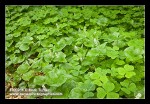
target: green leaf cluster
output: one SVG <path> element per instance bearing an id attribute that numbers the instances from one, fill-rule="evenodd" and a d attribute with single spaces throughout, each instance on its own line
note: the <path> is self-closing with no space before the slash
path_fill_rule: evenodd
<path id="1" fill-rule="evenodd" d="M 145 38 L 144 30 L 145 26 L 144 6 L 87 6 L 83 5 L 75 6 L 53 6 L 49 5 L 43 6 L 15 5 L 7 5 L 5 13 L 5 30 L 6 28 L 5 36 L 6 40 L 5 51 L 6 72 L 10 73 L 11 76 L 6 75 L 7 78 L 6 83 L 11 79 L 13 87 L 26 88 L 33 88 L 37 89 L 44 86 L 52 92 L 62 92 L 62 96 L 42 96 L 42 98 L 135 98 L 136 94 L 141 93 L 144 99 L 144 93 L 145 69 L 144 71 L 145 54 L 144 50 Z"/>

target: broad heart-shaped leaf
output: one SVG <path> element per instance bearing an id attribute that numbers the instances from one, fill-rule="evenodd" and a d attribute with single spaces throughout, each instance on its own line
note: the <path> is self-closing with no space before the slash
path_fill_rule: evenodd
<path id="1" fill-rule="evenodd" d="M 70 93 L 69 98 L 82 98 L 82 93 L 81 89 L 77 88 L 73 88 Z"/>
<path id="2" fill-rule="evenodd" d="M 18 74 L 22 74 L 26 73 L 29 69 L 30 65 L 28 63 L 24 63 L 17 68 L 17 72 Z"/>
<path id="3" fill-rule="evenodd" d="M 94 96 L 94 93 L 92 92 L 87 92 L 82 96 L 85 98 L 89 98 Z"/>
<path id="4" fill-rule="evenodd" d="M 22 78 L 23 80 L 28 81 L 33 77 L 34 70 L 30 70 L 30 71 L 24 74 L 23 74 Z"/>
<path id="5" fill-rule="evenodd" d="M 62 52 L 58 52 L 55 57 L 54 60 L 56 62 L 67 62 L 65 58 L 67 56 Z"/>
<path id="6" fill-rule="evenodd" d="M 134 67 L 131 65 L 126 64 L 124 67 L 125 70 L 130 71 L 134 70 Z"/>
<path id="7" fill-rule="evenodd" d="M 107 93 L 107 98 L 119 98 L 119 94 L 114 92 L 111 92 Z"/>
<path id="8" fill-rule="evenodd" d="M 100 98 L 104 98 L 106 95 L 107 94 L 103 88 L 99 87 L 98 89 L 97 87 L 97 97 Z"/>
<path id="9" fill-rule="evenodd" d="M 137 74 L 134 72 L 126 72 L 125 76 L 126 78 L 130 78 L 135 75 Z"/>
<path id="10" fill-rule="evenodd" d="M 101 86 L 106 90 L 104 91 L 109 92 L 113 91 L 114 87 L 115 89 L 115 85 L 111 82 L 106 82 L 108 83 L 105 83 Z"/>
<path id="11" fill-rule="evenodd" d="M 121 90 L 127 94 L 130 94 L 131 93 L 130 90 L 129 90 L 126 88 L 121 88 Z"/>
<path id="12" fill-rule="evenodd" d="M 45 84 L 45 78 L 46 80 L 45 76 L 35 76 L 34 81 L 33 79 L 33 83 L 37 85 L 41 85 Z"/>
<path id="13" fill-rule="evenodd" d="M 21 44 L 19 47 L 20 50 L 25 51 L 29 49 L 29 45 L 27 44 Z"/>
<path id="14" fill-rule="evenodd" d="M 120 67 L 119 69 L 118 67 L 118 73 L 121 75 L 125 75 L 126 72 L 124 68 Z"/>
<path id="15" fill-rule="evenodd" d="M 50 86 L 58 87 L 62 85 L 62 84 L 66 82 L 67 78 L 63 75 L 59 75 L 58 77 L 54 78 L 48 76 L 47 78 L 46 76 L 46 84 Z"/>
<path id="16" fill-rule="evenodd" d="M 131 83 L 128 88 L 129 90 L 133 92 L 136 91 L 136 85 L 133 83 Z"/>

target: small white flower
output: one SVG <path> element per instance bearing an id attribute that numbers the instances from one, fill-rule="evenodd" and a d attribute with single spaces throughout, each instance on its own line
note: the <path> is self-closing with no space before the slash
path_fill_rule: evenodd
<path id="1" fill-rule="evenodd" d="M 142 96 L 141 93 L 138 93 L 135 97 L 135 99 L 138 99 Z"/>
<path id="2" fill-rule="evenodd" d="M 98 40 L 94 38 L 94 44 L 98 45 Z"/>

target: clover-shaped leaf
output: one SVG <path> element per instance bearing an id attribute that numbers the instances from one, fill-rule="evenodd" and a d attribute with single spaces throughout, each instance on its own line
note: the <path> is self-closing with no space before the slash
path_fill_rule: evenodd
<path id="1" fill-rule="evenodd" d="M 62 40 L 58 41 L 54 48 L 54 51 L 61 51 L 66 45 L 65 40 L 64 39 L 60 39 Z"/>
<path id="2" fill-rule="evenodd" d="M 134 70 L 134 67 L 131 65 L 126 64 L 124 67 L 125 70 L 130 71 Z"/>
<path id="3" fill-rule="evenodd" d="M 64 70 L 59 69 L 61 70 L 57 69 L 56 69 L 48 72 L 48 76 L 45 76 L 45 83 L 50 86 L 58 87 L 62 85 L 64 83 L 65 83 L 67 79 L 66 75 L 66 71 Z M 50 79 L 52 80 L 49 80 Z"/>
<path id="4" fill-rule="evenodd" d="M 107 94 L 107 98 L 119 98 L 119 94 L 114 92 L 110 92 Z"/>
<path id="5" fill-rule="evenodd" d="M 92 79 L 99 79 L 100 78 L 100 74 L 96 72 L 94 73 L 89 77 Z"/>
<path id="6" fill-rule="evenodd" d="M 104 98 L 106 95 L 107 94 L 105 90 L 104 89 L 99 87 L 98 89 L 97 87 L 97 97 L 100 98 Z"/>
<path id="7" fill-rule="evenodd" d="M 127 94 L 131 94 L 129 93 L 136 91 L 137 88 L 136 87 L 135 83 L 130 83 L 129 80 L 123 80 L 125 81 L 119 83 L 123 86 L 121 89 L 121 90 Z"/>
<path id="8" fill-rule="evenodd" d="M 24 63 L 20 65 L 17 69 L 17 73 L 22 74 L 26 73 L 29 69 L 30 65 L 28 63 Z"/>
<path id="9" fill-rule="evenodd" d="M 131 83 L 128 88 L 129 88 L 129 90 L 133 92 L 136 91 L 136 87 L 135 83 Z"/>
<path id="10" fill-rule="evenodd" d="M 127 78 L 131 78 L 133 76 L 137 74 L 134 72 L 126 72 L 125 78 L 126 77 Z"/>
<path id="11" fill-rule="evenodd" d="M 79 85 L 80 87 L 84 92 L 89 91 L 93 91 L 95 89 L 95 85 L 89 80 L 87 80 L 83 83 L 82 83 Z"/>
<path id="12" fill-rule="evenodd" d="M 29 49 L 29 45 L 27 44 L 21 44 L 19 48 L 20 50 L 25 51 Z"/>
<path id="13" fill-rule="evenodd" d="M 102 82 L 99 80 L 97 79 L 93 81 L 93 83 L 99 86 L 102 86 Z"/>
<path id="14" fill-rule="evenodd" d="M 122 65 L 126 63 L 122 60 L 117 60 L 116 64 L 118 65 Z"/>
<path id="15" fill-rule="evenodd" d="M 33 81 L 34 84 L 37 85 L 41 85 L 45 84 L 45 76 L 35 76 L 34 80 Z"/>
<path id="16" fill-rule="evenodd" d="M 120 29 L 116 27 L 115 27 L 111 27 L 109 28 L 111 32 L 116 32 Z"/>
<path id="17" fill-rule="evenodd" d="M 92 48 L 87 54 L 87 56 L 95 56 L 99 55 L 99 50 L 96 48 Z"/>
<path id="18" fill-rule="evenodd" d="M 104 83 L 106 83 L 108 80 L 107 76 L 100 76 L 100 80 Z"/>
<path id="19" fill-rule="evenodd" d="M 118 68 L 118 73 L 121 75 L 125 75 L 126 73 L 127 72 L 123 69 L 125 68 Z"/>
<path id="20" fill-rule="evenodd" d="M 114 90 L 115 86 L 113 83 L 109 82 L 105 83 L 101 86 L 105 89 L 106 92 L 110 92 Z M 111 87 L 110 88 L 110 86 L 111 86 Z"/>
<path id="21" fill-rule="evenodd" d="M 129 80 L 125 80 L 122 82 L 120 82 L 121 85 L 125 87 L 128 87 L 129 84 Z"/>
<path id="22" fill-rule="evenodd" d="M 121 90 L 127 94 L 130 94 L 131 93 L 130 90 L 129 90 L 126 88 L 121 88 Z"/>
<path id="23" fill-rule="evenodd" d="M 69 97 L 72 98 L 81 98 L 82 97 L 82 93 L 80 92 L 82 92 L 81 89 L 77 88 L 73 88 L 70 93 Z"/>

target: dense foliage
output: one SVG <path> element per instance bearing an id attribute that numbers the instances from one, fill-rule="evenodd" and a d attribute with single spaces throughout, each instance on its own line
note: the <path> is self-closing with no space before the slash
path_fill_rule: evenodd
<path id="1" fill-rule="evenodd" d="M 144 52 L 144 6 L 6 6 L 6 82 L 12 82 L 12 86 L 18 88 L 40 88 L 44 86 L 52 92 L 61 92 L 63 96 L 43 96 L 43 98 L 135 98 L 138 93 L 142 94 L 141 98 L 144 98 L 144 80 L 145 76 L 144 60 L 145 57 Z M 37 96 L 30 96 L 31 99 Z"/>

